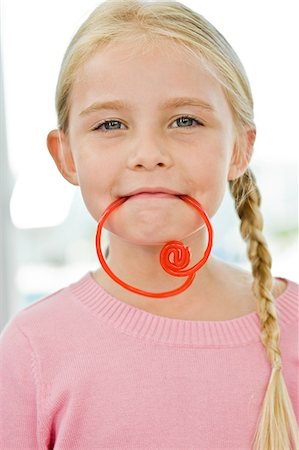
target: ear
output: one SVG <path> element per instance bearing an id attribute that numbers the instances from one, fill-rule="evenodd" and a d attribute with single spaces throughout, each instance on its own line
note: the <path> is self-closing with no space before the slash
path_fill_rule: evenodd
<path id="1" fill-rule="evenodd" d="M 230 163 L 227 179 L 232 180 L 236 179 L 243 175 L 247 168 L 249 164 L 253 153 L 253 149 L 256 136 L 256 129 L 247 129 L 238 134 L 234 147 Z"/>
<path id="2" fill-rule="evenodd" d="M 78 177 L 77 172 L 72 153 L 70 148 L 69 141 L 65 133 L 59 130 L 53 130 L 48 134 L 47 141 L 47 146 L 50 153 L 55 162 L 58 169 L 65 179 L 74 185 L 79 185 Z"/>

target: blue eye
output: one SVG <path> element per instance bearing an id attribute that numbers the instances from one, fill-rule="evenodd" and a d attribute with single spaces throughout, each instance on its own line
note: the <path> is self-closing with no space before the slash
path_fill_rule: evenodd
<path id="1" fill-rule="evenodd" d="M 196 125 L 200 125 L 203 126 L 203 124 L 199 121 L 191 116 L 182 116 L 175 120 L 175 122 L 180 123 L 184 126 L 180 127 L 179 125 L 177 128 L 189 128 L 188 123 L 190 124 L 190 122 L 196 123 Z M 185 126 L 186 124 L 187 126 Z M 192 125 L 191 126 L 192 128 Z"/>
<path id="2" fill-rule="evenodd" d="M 94 131 L 99 130 L 106 132 L 120 129 L 118 126 L 114 126 L 118 124 L 121 125 L 121 122 L 120 122 L 116 120 L 107 120 L 109 121 L 105 121 L 99 124 L 93 129 Z M 108 127 L 111 123 L 112 128 L 108 128 Z M 103 127 L 104 125 L 104 129 Z"/>

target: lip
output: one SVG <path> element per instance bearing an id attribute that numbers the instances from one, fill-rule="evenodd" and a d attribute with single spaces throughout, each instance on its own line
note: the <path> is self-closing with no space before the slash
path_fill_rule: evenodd
<path id="1" fill-rule="evenodd" d="M 146 187 L 142 188 L 140 188 L 130 192 L 124 195 L 123 197 L 145 198 L 173 198 L 182 195 L 182 193 L 167 188 L 159 187 L 152 188 Z"/>
<path id="2" fill-rule="evenodd" d="M 159 199 L 163 198 L 170 199 L 177 199 L 178 197 L 178 195 L 169 194 L 165 193 L 157 192 L 159 193 L 152 193 L 142 192 L 144 193 L 135 194 L 128 197 L 129 200 L 134 199 L 134 200 L 141 199 Z"/>

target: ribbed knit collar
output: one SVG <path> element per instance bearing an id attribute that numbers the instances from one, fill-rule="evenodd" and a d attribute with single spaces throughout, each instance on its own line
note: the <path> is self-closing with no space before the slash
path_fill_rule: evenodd
<path id="1" fill-rule="evenodd" d="M 129 335 L 170 345 L 202 347 L 229 347 L 246 345 L 252 342 L 260 341 L 260 324 L 258 314 L 254 312 L 235 319 L 222 321 L 204 321 L 175 319 L 156 315 L 140 309 L 116 299 L 102 288 L 93 278 L 91 272 L 89 272 L 77 282 L 69 286 L 72 295 L 84 305 L 94 315 L 104 320 L 119 331 Z M 298 305 L 298 285 L 287 279 L 288 285 L 283 294 L 276 299 L 276 305 L 281 328 L 299 318 Z"/>

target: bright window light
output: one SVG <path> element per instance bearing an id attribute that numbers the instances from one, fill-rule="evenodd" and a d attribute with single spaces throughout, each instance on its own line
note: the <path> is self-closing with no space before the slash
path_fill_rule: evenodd
<path id="1" fill-rule="evenodd" d="M 20 173 L 14 187 L 10 203 L 10 211 L 13 224 L 18 228 L 22 229 L 52 227 L 62 224 L 68 216 L 71 205 L 75 192 L 76 187 L 66 182 L 54 167 L 50 171 L 43 161 L 40 157 L 35 167 L 29 166 Z"/>

